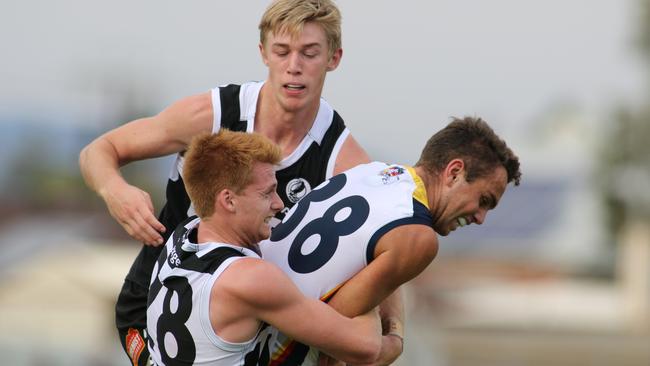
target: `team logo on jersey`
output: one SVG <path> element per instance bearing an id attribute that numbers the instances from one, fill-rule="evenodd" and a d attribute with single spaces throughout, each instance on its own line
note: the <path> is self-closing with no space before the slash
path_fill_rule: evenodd
<path id="1" fill-rule="evenodd" d="M 308 181 L 303 178 L 297 178 L 290 180 L 286 187 L 286 195 L 292 203 L 296 203 L 310 191 L 311 191 L 311 187 Z"/>
<path id="2" fill-rule="evenodd" d="M 126 344 L 127 352 L 132 361 L 134 366 L 138 366 L 138 362 L 141 354 L 145 346 L 145 342 L 143 338 L 137 330 L 133 328 L 129 328 L 126 337 Z"/>
<path id="3" fill-rule="evenodd" d="M 400 180 L 399 176 L 403 174 L 404 174 L 405 170 L 404 168 L 397 166 L 390 166 L 379 173 L 384 184 L 388 184 Z"/>
<path id="4" fill-rule="evenodd" d="M 168 263 L 171 268 L 174 268 L 179 266 L 181 262 L 180 258 L 176 250 L 176 247 L 172 247 L 171 250 L 170 254 L 168 256 Z"/>

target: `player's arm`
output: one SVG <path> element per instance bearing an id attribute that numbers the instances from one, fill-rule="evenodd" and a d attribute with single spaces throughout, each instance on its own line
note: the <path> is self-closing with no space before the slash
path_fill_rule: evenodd
<path id="1" fill-rule="evenodd" d="M 354 138 L 350 133 L 344 141 L 335 161 L 333 174 L 335 175 L 361 164 L 364 164 L 370 162 L 370 157 Z"/>
<path id="2" fill-rule="evenodd" d="M 211 131 L 213 116 L 211 92 L 185 98 L 173 104 L 155 116 L 134 120 L 104 134 L 93 141 L 81 151 L 79 161 L 81 172 L 88 186 L 100 195 L 105 202 L 111 214 L 133 238 L 149 245 L 162 245 L 162 238 L 159 232 L 164 232 L 165 228 L 155 217 L 152 203 L 148 193 L 127 183 L 120 174 L 119 168 L 129 162 L 162 156 L 182 151 L 186 148 L 193 136 L 202 131 Z"/>
<path id="3" fill-rule="evenodd" d="M 246 279 L 240 280 L 238 285 L 229 288 L 229 292 L 236 291 L 243 310 L 261 320 L 275 327 L 288 336 L 301 342 L 323 350 L 337 358 L 349 363 L 358 364 L 373 362 L 378 355 L 381 346 L 380 323 L 376 311 L 370 309 L 362 315 L 351 319 L 343 316 L 321 301 L 305 297 L 287 276 L 276 266 L 271 263 L 260 260 L 241 260 L 232 264 L 228 271 L 235 269 L 241 274 L 245 274 Z"/>
<path id="4" fill-rule="evenodd" d="M 404 345 L 404 316 L 403 293 L 401 285 L 394 292 L 381 302 L 379 307 L 382 326 L 382 345 L 380 354 L 375 364 L 378 365 L 390 365 L 402 354 Z"/>
<path id="5" fill-rule="evenodd" d="M 400 285 L 407 282 L 422 272 L 435 257 L 438 247 L 437 236 L 431 228 L 423 225 L 404 225 L 393 229 L 380 238 L 375 249 L 375 259 L 343 285 L 328 303 L 342 314 L 348 316 L 362 313 L 374 307 L 396 291 Z M 401 334 L 396 330 L 397 337 L 390 334 L 389 328 L 382 340 L 382 349 L 377 361 L 373 365 L 389 365 L 401 354 L 402 346 Z"/>
<path id="6" fill-rule="evenodd" d="M 422 272 L 435 257 L 438 247 L 437 237 L 432 228 L 422 225 L 404 225 L 393 229 L 380 238 L 375 249 L 375 259 L 343 285 L 328 303 L 342 314 L 348 316 L 353 316 L 364 312 L 380 303 L 386 305 L 385 299 L 390 296 L 395 296 L 396 289 Z M 395 325 L 388 324 L 384 329 L 381 352 L 377 360 L 371 365 L 390 365 L 402 352 L 402 342 L 403 334 L 401 329 L 390 329 Z M 322 356 L 319 364 L 328 364 Z M 401 312 L 401 300 L 399 309 L 393 311 Z"/>
<path id="7" fill-rule="evenodd" d="M 382 353 L 380 358 L 384 359 L 386 364 L 390 363 L 400 356 L 403 350 L 404 311 L 403 310 L 402 290 L 398 288 L 380 304 L 380 315 L 382 322 L 382 334 L 388 335 L 382 339 Z M 337 174 L 349 169 L 357 165 L 366 163 L 370 161 L 370 157 L 351 134 L 346 138 L 336 159 L 333 174 Z M 392 335 L 387 334 L 397 334 L 400 336 L 398 340 Z"/>
<path id="8" fill-rule="evenodd" d="M 436 234 L 431 228 L 423 225 L 405 225 L 394 228 L 380 238 L 375 249 L 375 259 L 343 285 L 329 303 L 343 315 L 350 316 L 363 313 L 376 306 L 395 291 L 401 285 L 407 282 L 422 272 L 435 257 L 438 249 L 438 243 Z"/>

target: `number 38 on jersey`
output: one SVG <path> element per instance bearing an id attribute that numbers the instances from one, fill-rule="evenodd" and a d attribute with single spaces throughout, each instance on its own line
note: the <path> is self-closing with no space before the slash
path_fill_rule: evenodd
<path id="1" fill-rule="evenodd" d="M 297 204 L 281 224 L 274 228 L 271 238 L 271 242 L 281 242 L 288 238 L 292 237 L 287 256 L 288 265 L 292 271 L 303 274 L 313 272 L 324 266 L 334 255 L 340 243 L 340 237 L 352 234 L 362 226 L 369 216 L 369 206 L 367 200 L 359 195 L 351 195 L 342 197 L 336 194 L 340 192 L 346 184 L 347 180 L 345 174 L 336 176 L 326 183 L 313 191 L 301 200 Z M 309 209 L 314 203 L 321 203 L 321 209 Z"/>

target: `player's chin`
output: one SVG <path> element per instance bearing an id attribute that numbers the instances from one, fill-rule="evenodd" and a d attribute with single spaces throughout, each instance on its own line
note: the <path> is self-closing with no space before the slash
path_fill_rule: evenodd
<path id="1" fill-rule="evenodd" d="M 452 230 L 452 228 L 448 226 L 436 225 L 435 226 L 434 224 L 433 229 L 436 233 L 437 234 L 441 236 L 447 236 Z"/>
<path id="2" fill-rule="evenodd" d="M 448 236 L 451 231 L 455 228 L 451 227 L 447 226 L 448 227 L 440 227 L 436 228 L 434 227 L 435 232 L 439 235 L 442 236 Z"/>
<path id="3" fill-rule="evenodd" d="M 260 241 L 263 240 L 265 240 L 269 238 L 271 234 L 271 230 L 270 226 L 266 225 L 265 228 L 264 226 L 260 232 Z"/>

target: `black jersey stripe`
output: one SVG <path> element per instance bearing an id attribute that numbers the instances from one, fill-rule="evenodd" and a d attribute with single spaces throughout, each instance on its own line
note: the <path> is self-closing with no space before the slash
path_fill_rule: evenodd
<path id="1" fill-rule="evenodd" d="M 374 253 L 378 240 L 389 231 L 399 226 L 414 224 L 418 224 L 432 227 L 433 222 L 431 214 L 427 208 L 427 207 L 415 199 L 413 199 L 413 216 L 399 219 L 390 222 L 383 226 L 374 233 L 370 239 L 366 251 L 366 260 L 368 264 L 374 259 Z"/>
<path id="2" fill-rule="evenodd" d="M 242 121 L 241 119 L 240 98 L 239 100 L 240 95 L 241 85 L 230 84 L 219 88 L 221 105 L 221 116 L 220 127 L 235 131 L 239 131 L 241 132 L 246 131 L 247 121 Z"/>

